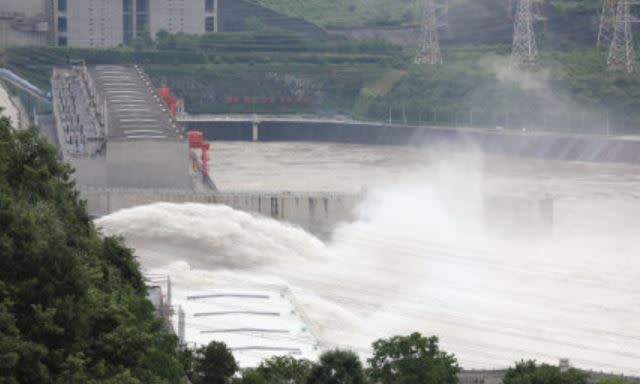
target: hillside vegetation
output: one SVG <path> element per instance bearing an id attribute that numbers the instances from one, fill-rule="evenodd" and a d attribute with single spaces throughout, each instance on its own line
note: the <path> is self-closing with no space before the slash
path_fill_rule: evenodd
<path id="1" fill-rule="evenodd" d="M 370 25 L 398 25 L 415 23 L 419 14 L 418 2 L 414 0 L 398 0 L 394 1 L 382 0 L 338 0 L 322 1 L 300 0 L 257 0 L 258 3 L 290 16 L 298 17 L 327 28 L 337 28 Z"/>
<path id="2" fill-rule="evenodd" d="M 287 15 L 301 18 L 326 28 L 343 28 L 369 26 L 391 26 L 414 25 L 420 20 L 421 15 L 420 8 L 422 0 L 335 0 L 325 1 L 303 0 L 255 0 L 256 2 Z M 546 4 L 564 13 L 581 12 L 589 12 L 599 10 L 601 6 L 601 0 L 546 0 Z M 456 13 L 464 13 L 465 5 L 473 3 L 483 2 L 492 7 L 500 6 L 506 8 L 509 0 L 462 0 L 450 1 L 450 7 Z"/>
<path id="3" fill-rule="evenodd" d="M 176 338 L 165 330 L 165 323 L 155 316 L 152 304 L 145 299 L 146 288 L 133 254 L 117 239 L 100 237 L 93 226 L 70 178 L 71 169 L 57 161 L 55 147 L 43 141 L 36 130 L 13 132 L 7 118 L 0 118 L 0 383 L 116 384 L 179 383 L 184 374 L 176 353 Z"/>
<path id="4" fill-rule="evenodd" d="M 47 89 L 52 66 L 68 64 L 70 60 L 83 59 L 89 64 L 142 64 L 157 85 L 166 84 L 180 97 L 185 99 L 187 111 L 193 113 L 313 113 L 324 115 L 345 114 L 355 118 L 416 124 L 463 125 L 601 133 L 637 133 L 640 119 L 640 75 L 606 71 L 606 51 L 569 42 L 550 33 L 539 33 L 540 60 L 537 67 L 525 72 L 510 73 L 508 62 L 511 46 L 504 44 L 488 45 L 484 44 L 443 46 L 444 65 L 418 66 L 413 63 L 414 51 L 389 44 L 381 40 L 350 41 L 344 40 L 310 40 L 285 32 L 256 25 L 252 31 L 201 36 L 159 34 L 156 43 L 147 46 L 96 50 L 60 48 L 9 48 L 2 55 L 3 64 Z M 570 2 L 560 1 L 568 7 Z"/>

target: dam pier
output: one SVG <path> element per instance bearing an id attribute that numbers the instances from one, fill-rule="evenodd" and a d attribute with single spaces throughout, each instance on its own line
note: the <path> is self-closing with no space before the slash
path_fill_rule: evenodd
<path id="1" fill-rule="evenodd" d="M 214 175 L 210 175 L 207 162 L 209 146 L 206 142 L 194 145 L 186 140 L 186 130 L 202 133 L 204 140 L 288 141 L 301 140 L 372 144 L 414 145 L 417 127 L 396 127 L 365 123 L 350 123 L 312 119 L 299 120 L 228 118 L 209 121 L 207 117 L 190 117 L 177 113 L 176 100 L 167 88 L 156 90 L 141 66 L 106 65 L 93 67 L 78 66 L 55 68 L 52 79 L 52 102 L 59 149 L 62 157 L 74 166 L 76 181 L 92 217 L 104 216 L 122 209 L 161 202 L 219 204 L 297 225 L 323 238 L 327 238 L 336 224 L 355 220 L 354 212 L 363 194 L 353 192 L 217 190 Z M 535 227 L 551 225 L 554 210 L 540 199 L 507 197 L 504 204 L 495 204 L 496 196 L 487 197 L 487 209 L 500 206 L 502 217 L 510 217 L 511 222 Z M 458 133 L 452 131 L 423 128 L 423 141 L 441 142 L 446 139 L 451 142 L 468 142 L 468 138 L 453 140 Z M 200 156 L 200 145 L 205 148 Z"/>

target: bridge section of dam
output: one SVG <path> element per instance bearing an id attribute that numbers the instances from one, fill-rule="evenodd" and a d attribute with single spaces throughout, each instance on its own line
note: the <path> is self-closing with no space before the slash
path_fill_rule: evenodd
<path id="1" fill-rule="evenodd" d="M 176 119 L 188 129 L 202 131 L 206 140 L 283 142 L 294 141 L 326 142 L 356 144 L 383 145 L 404 145 L 430 147 L 442 146 L 449 149 L 477 149 L 487 153 L 509 156 L 550 159 L 550 160 L 640 164 L 640 138 L 624 136 L 584 135 L 536 131 L 523 131 L 498 129 L 463 127 L 446 127 L 422 125 L 418 126 L 317 118 L 313 117 L 243 115 L 229 116 L 205 115 L 182 115 Z"/>

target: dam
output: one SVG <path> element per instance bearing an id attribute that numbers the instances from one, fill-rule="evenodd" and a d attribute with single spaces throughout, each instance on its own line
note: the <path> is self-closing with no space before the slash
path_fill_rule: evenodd
<path id="1" fill-rule="evenodd" d="M 636 137 L 556 133 L 549 131 L 526 131 L 466 127 L 456 128 L 424 125 L 416 126 L 312 117 L 256 116 L 232 116 L 228 117 L 211 115 L 198 116 L 182 115 L 177 118 L 187 129 L 202 131 L 208 140 L 283 142 L 294 141 L 326 142 L 356 144 L 431 147 L 446 146 L 453 150 L 477 150 L 497 155 L 548 159 L 553 160 L 640 164 L 640 141 Z"/>
<path id="2" fill-rule="evenodd" d="M 177 304 L 184 305 L 186 322 L 194 325 L 185 342 L 198 343 L 197 335 L 216 327 L 201 314 L 215 311 L 194 306 L 188 298 L 228 293 L 288 292 L 321 349 L 349 348 L 366 357 L 375 339 L 415 331 L 439 335 L 446 350 L 455 352 L 464 368 L 501 369 L 524 357 L 555 364 L 559 355 L 569 357 L 576 367 L 637 375 L 638 347 L 633 331 L 639 312 L 626 304 L 638 301 L 635 236 L 640 229 L 639 187 L 635 141 L 630 138 L 604 138 L 533 133 L 388 126 L 384 124 L 314 121 L 226 121 L 213 128 L 175 118 L 156 95 L 141 67 L 107 67 L 56 71 L 53 99 L 64 158 L 76 166 L 78 187 L 101 233 L 123 237 L 148 275 L 171 276 Z M 205 173 L 215 181 L 216 190 L 202 181 L 203 162 L 198 170 L 191 167 L 189 148 L 180 124 L 203 132 L 210 145 Z M 278 335 L 278 346 L 296 346 L 298 333 Z M 255 323 L 238 324 L 238 332 L 255 338 Z M 469 381 L 491 380 L 490 375 L 481 372 Z M 245 354 L 244 345 L 232 345 L 239 357 Z M 233 311 L 250 311 L 235 302 Z M 257 335 L 273 344 L 273 335 Z"/>

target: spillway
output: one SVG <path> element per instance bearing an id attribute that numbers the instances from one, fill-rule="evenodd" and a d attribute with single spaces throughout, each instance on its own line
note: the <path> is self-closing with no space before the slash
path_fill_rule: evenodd
<path id="1" fill-rule="evenodd" d="M 636 241 L 640 228 L 640 172 L 633 166 L 551 162 L 463 154 L 452 157 L 432 152 L 383 153 L 378 147 L 344 147 L 329 145 L 314 150 L 334 152 L 330 167 L 310 160 L 289 162 L 293 173 L 302 172 L 331 189 L 367 187 L 366 197 L 357 212 L 357 220 L 335 227 L 331 240 L 323 242 L 296 227 L 219 206 L 158 204 L 121 211 L 96 221 L 105 234 L 123 235 L 149 273 L 170 273 L 177 297 L 232 288 L 245 292 L 260 287 L 283 287 L 290 290 L 320 348 L 349 347 L 366 356 L 374 339 L 416 331 L 440 336 L 443 348 L 456 354 L 463 368 L 503 368 L 524 357 L 552 363 L 567 356 L 576 367 L 640 375 L 640 306 L 640 264 Z M 482 211 L 482 197 L 488 192 L 553 195 L 556 207 L 554 228 L 550 236 L 533 238 L 512 236 L 487 230 Z M 216 169 L 220 186 L 242 187 L 251 182 L 255 188 L 271 188 L 272 175 L 278 176 L 279 163 L 310 156 L 303 143 L 285 147 L 256 145 L 233 170 L 233 158 L 226 158 L 231 170 Z M 270 168 L 259 155 L 267 152 L 275 165 Z M 297 338 L 279 339 L 281 344 L 300 342 Z M 291 189 L 305 188 L 298 182 L 290 183 Z M 215 145 L 223 153 L 225 144 Z"/>

